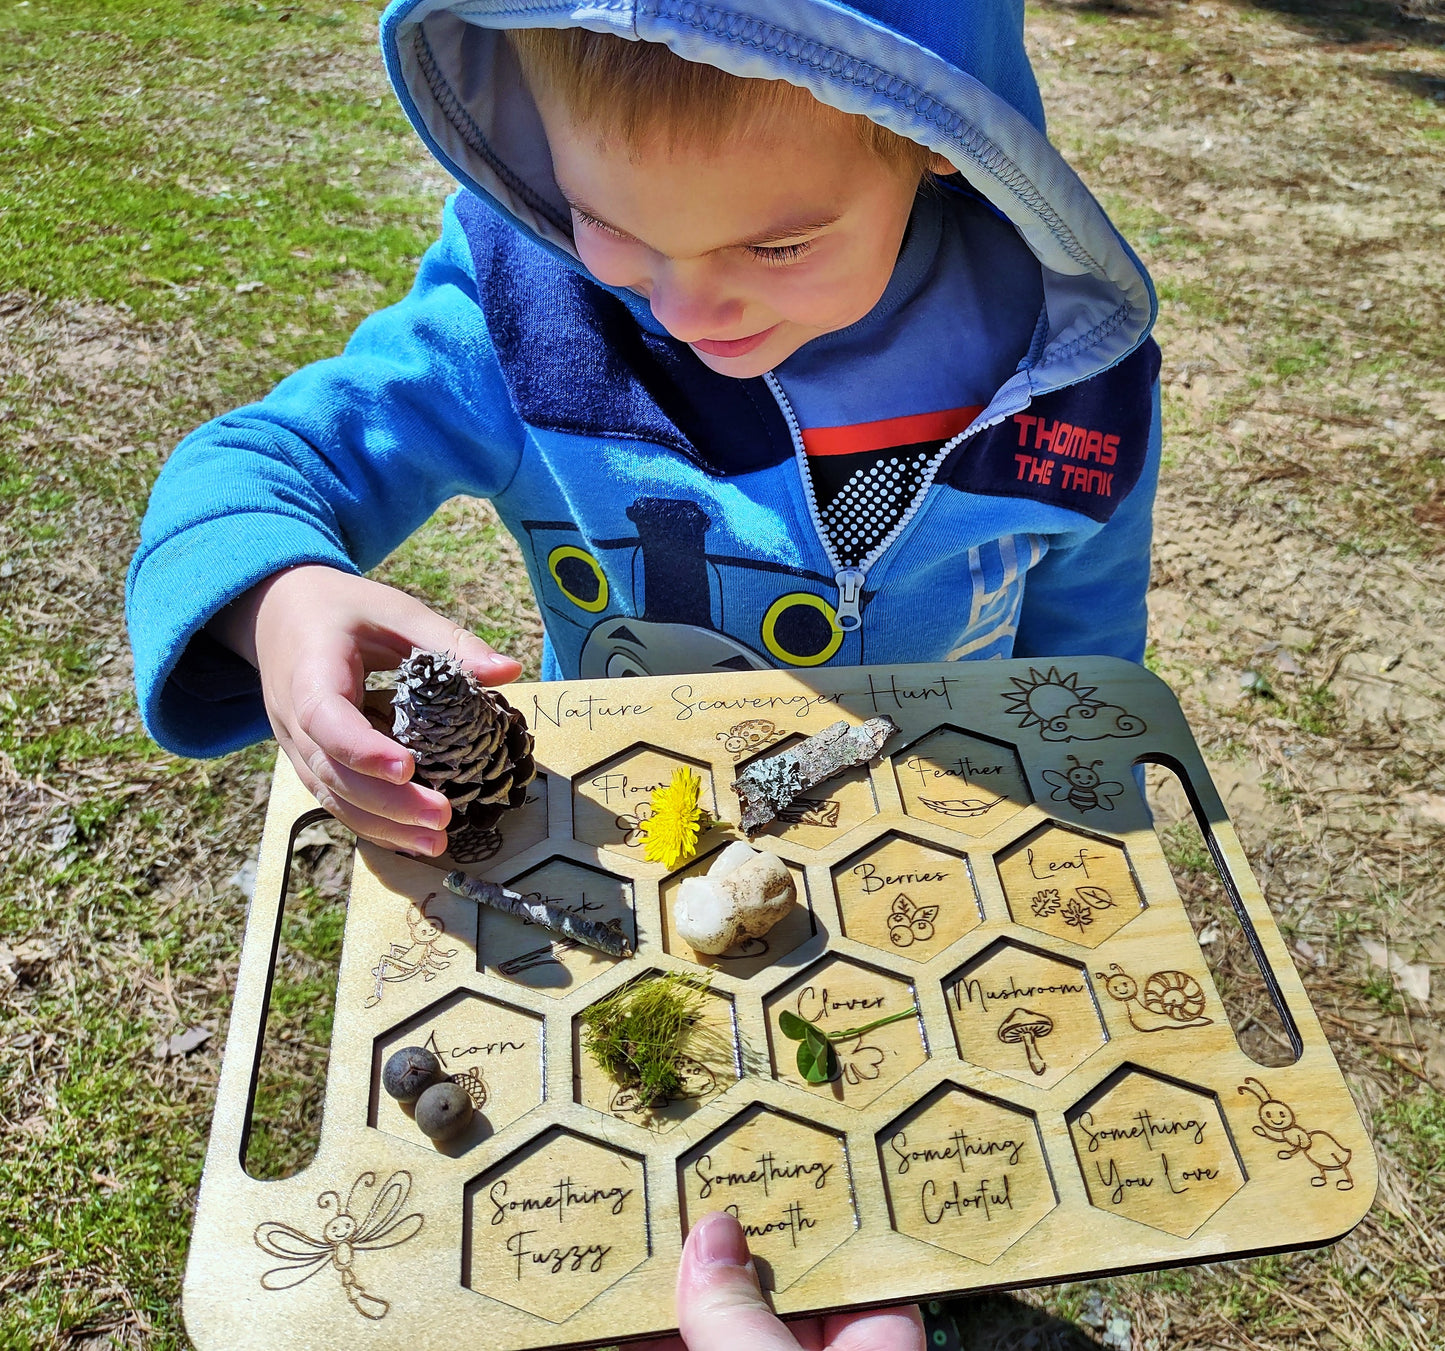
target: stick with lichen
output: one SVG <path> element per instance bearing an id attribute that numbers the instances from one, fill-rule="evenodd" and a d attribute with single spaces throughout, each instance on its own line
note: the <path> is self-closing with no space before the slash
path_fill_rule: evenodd
<path id="1" fill-rule="evenodd" d="M 458 869 L 445 876 L 444 884 L 451 893 L 517 917 L 612 957 L 631 957 L 632 949 L 625 935 L 610 927 L 541 901 L 534 901 L 492 882 L 470 877 Z"/>
<path id="2" fill-rule="evenodd" d="M 740 827 L 751 839 L 801 793 L 853 767 L 869 762 L 899 729 L 890 717 L 878 716 L 855 726 L 840 720 L 797 745 L 757 761 L 736 777 L 733 787 L 738 796 L 742 812 Z"/>

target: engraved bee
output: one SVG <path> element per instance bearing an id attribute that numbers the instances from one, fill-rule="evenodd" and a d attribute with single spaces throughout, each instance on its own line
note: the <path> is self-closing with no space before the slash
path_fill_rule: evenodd
<path id="1" fill-rule="evenodd" d="M 1077 810 L 1086 811 L 1094 809 L 1113 810 L 1113 799 L 1124 792 L 1124 785 L 1117 781 L 1103 781 L 1095 768 L 1104 762 L 1098 759 L 1086 765 L 1070 754 L 1073 768 L 1063 771 L 1043 770 L 1043 779 L 1053 787 L 1051 798 L 1055 801 L 1066 801 Z"/>
<path id="2" fill-rule="evenodd" d="M 931 941 L 935 935 L 934 922 L 939 914 L 939 906 L 921 906 L 913 902 L 906 894 L 901 893 L 894 898 L 888 918 L 889 937 L 894 947 L 905 948 L 915 943 Z"/>
<path id="3" fill-rule="evenodd" d="M 412 1180 L 410 1172 L 396 1171 L 384 1182 L 363 1219 L 356 1218 L 376 1180 L 374 1172 L 366 1171 L 355 1180 L 344 1208 L 337 1191 L 325 1191 L 316 1200 L 320 1210 L 337 1212 L 323 1224 L 319 1240 L 290 1225 L 275 1221 L 262 1222 L 254 1232 L 254 1242 L 268 1255 L 282 1259 L 282 1264 L 263 1273 L 260 1285 L 267 1290 L 289 1289 L 301 1284 L 329 1264 L 337 1271 L 345 1297 L 360 1314 L 371 1320 L 381 1320 L 390 1308 L 389 1302 L 364 1290 L 353 1268 L 356 1253 L 395 1247 L 415 1236 L 425 1223 L 420 1212 L 398 1217 L 407 1200 Z"/>

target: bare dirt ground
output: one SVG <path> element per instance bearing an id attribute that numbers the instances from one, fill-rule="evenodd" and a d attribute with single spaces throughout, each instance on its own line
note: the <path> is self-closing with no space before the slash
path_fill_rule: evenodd
<path id="1" fill-rule="evenodd" d="M 1445 1346 L 1439 1273 L 1445 1266 L 1445 979 L 1445 695 L 1445 17 L 1430 0 L 1304 4 L 1059 2 L 1031 9 L 1028 24 L 1054 136 L 1139 249 L 1160 286 L 1168 459 L 1158 509 L 1151 662 L 1178 692 L 1378 1144 L 1383 1188 L 1369 1219 L 1332 1250 L 978 1300 L 960 1309 L 965 1346 L 1001 1351 L 1072 1348 L 1428 1351 Z M 181 1163 L 153 1185 L 178 1218 L 191 1204 L 223 1033 L 243 899 L 237 878 L 259 834 L 266 756 L 189 766 L 147 750 L 139 733 L 120 612 L 124 564 L 134 543 L 141 488 L 167 445 L 221 405 L 216 370 L 265 362 L 245 352 L 216 352 L 191 328 L 142 327 L 118 311 L 19 294 L 0 300 L 0 366 L 15 410 L 36 421 L 19 443 L 23 453 L 102 457 L 117 468 L 109 494 L 86 492 L 59 534 L 31 529 L 47 510 L 36 500 L 0 517 L 0 603 L 18 655 L 0 700 L 28 743 L 57 747 L 39 760 L 0 754 L 0 864 L 31 923 L 4 934 L 0 954 L 0 1047 L 23 1072 L 5 1079 L 0 1136 L 19 1171 L 44 1169 L 60 1138 L 74 1154 L 74 1186 L 103 1196 L 144 1184 L 127 1173 L 128 1139 L 142 1131 L 172 1131 Z M 175 1299 L 183 1253 L 119 1236 L 77 1266 L 58 1247 L 0 1264 L 0 1301 L 55 1284 L 71 1314 L 4 1346 L 177 1346 L 178 1322 L 140 1288 Z M 388 572 L 535 660 L 537 629 L 514 552 L 488 531 L 482 564 L 468 554 L 487 509 L 454 505 Z M 186 1027 L 216 1033 L 194 1053 L 148 1062 L 154 1100 L 93 1112 L 67 1094 L 99 997 L 128 1039 L 115 1054 Z M 1279 1027 L 1226 915 L 1210 948 L 1252 1055 L 1279 1064 Z M 1202 929 L 1219 916 L 1210 872 L 1179 826 L 1172 855 Z M 55 887 L 80 888 L 104 869 L 134 901 L 56 921 Z M 81 680 L 68 675 L 64 646 L 80 633 L 105 653 Z M 66 738 L 71 727 L 103 731 L 105 747 Z M 190 389 L 186 424 L 169 411 L 177 387 Z M 35 490 L 65 488 L 63 457 Z M 316 1051 L 298 1031 L 297 1066 Z"/>

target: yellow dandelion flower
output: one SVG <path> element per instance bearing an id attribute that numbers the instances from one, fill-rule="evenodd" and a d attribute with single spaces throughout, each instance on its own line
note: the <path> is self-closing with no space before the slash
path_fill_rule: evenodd
<path id="1" fill-rule="evenodd" d="M 641 822 L 645 857 L 672 869 L 694 856 L 703 819 L 707 814 L 699 803 L 701 779 L 688 767 L 678 767 L 668 784 L 654 790 L 651 799 L 652 815 Z"/>

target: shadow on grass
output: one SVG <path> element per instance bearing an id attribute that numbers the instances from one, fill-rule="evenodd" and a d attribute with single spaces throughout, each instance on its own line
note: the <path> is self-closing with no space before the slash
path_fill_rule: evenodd
<path id="1" fill-rule="evenodd" d="M 1445 0 L 1227 0 L 1231 9 L 1263 11 L 1275 15 L 1324 43 L 1346 44 L 1378 43 L 1389 46 L 1445 47 Z M 1036 0 L 1043 8 L 1107 17 L 1167 18 L 1173 6 L 1161 0 Z"/>
<path id="2" fill-rule="evenodd" d="M 957 1325 L 962 1351 L 1098 1351 L 1100 1343 L 1077 1325 L 1006 1294 L 997 1293 L 970 1298 L 948 1300 L 945 1306 Z"/>

